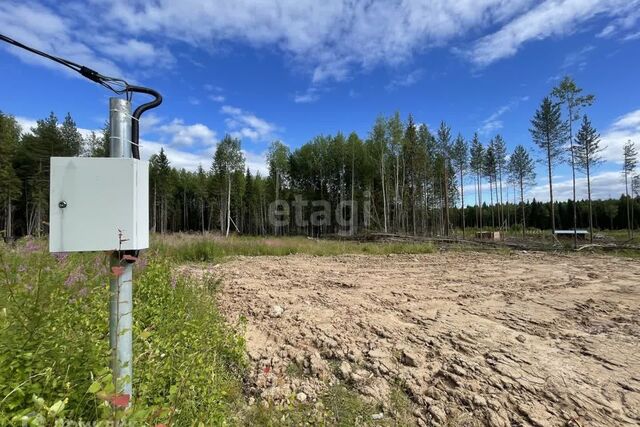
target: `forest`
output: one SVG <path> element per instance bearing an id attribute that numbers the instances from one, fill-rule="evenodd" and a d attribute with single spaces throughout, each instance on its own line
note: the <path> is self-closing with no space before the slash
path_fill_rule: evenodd
<path id="1" fill-rule="evenodd" d="M 549 186 L 551 204 L 527 197 L 527 189 L 538 181 L 550 184 L 553 168 L 563 162 L 568 163 L 574 173 L 586 174 L 590 192 L 590 173 L 600 162 L 601 142 L 587 115 L 579 115 L 580 109 L 593 103 L 593 95 L 582 96 L 571 78 L 567 78 L 541 102 L 530 124 L 530 135 L 537 148 L 534 152 L 519 144 L 510 154 L 500 134 L 481 142 L 477 133 L 468 138 L 454 132 L 444 120 L 436 130 L 417 123 L 411 114 L 404 121 L 398 113 L 388 117 L 377 117 L 366 138 L 355 133 L 317 136 L 293 150 L 280 141 L 272 141 L 267 154 L 268 176 L 246 169 L 240 140 L 227 135 L 218 143 L 210 165 L 202 165 L 195 171 L 174 168 L 163 149 L 150 157 L 150 222 L 152 230 L 159 233 L 219 231 L 224 234 L 235 233 L 253 235 L 317 235 L 345 232 L 345 227 L 335 222 L 320 227 L 302 226 L 295 216 L 311 217 L 317 209 L 311 203 L 275 225 L 269 219 L 274 200 L 281 200 L 293 204 L 302 200 L 328 202 L 331 211 L 347 202 L 368 207 L 346 212 L 350 223 L 349 232 L 376 231 L 406 233 L 417 235 L 447 235 L 471 227 L 478 229 L 527 229 L 566 229 L 591 226 L 595 229 L 632 229 L 640 226 L 640 176 L 636 173 L 637 149 L 631 140 L 624 148 L 624 163 L 620 179 L 625 181 L 627 191 L 616 200 L 553 200 L 553 188 Z M 70 113 L 60 122 L 53 112 L 31 129 L 22 129 L 11 115 L 0 112 L 0 218 L 5 239 L 26 235 L 40 236 L 47 233 L 50 156 L 108 157 L 109 135 L 108 126 L 100 133 L 82 137 Z M 534 167 L 536 160 L 545 165 L 548 177 L 536 177 Z M 473 199 L 465 198 L 464 187 L 474 186 Z"/>

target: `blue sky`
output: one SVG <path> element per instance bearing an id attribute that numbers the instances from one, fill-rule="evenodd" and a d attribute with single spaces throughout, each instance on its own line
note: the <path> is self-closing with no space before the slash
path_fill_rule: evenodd
<path id="1" fill-rule="evenodd" d="M 620 174 L 621 146 L 629 138 L 640 144 L 640 0 L 563 0 L 389 1 L 371 2 L 335 0 L 320 2 L 301 0 L 263 1 L 104 1 L 4 1 L 0 3 L 0 32 L 23 42 L 115 76 L 158 89 L 166 100 L 142 121 L 143 156 L 147 157 L 164 146 L 174 166 L 194 169 L 200 163 L 208 169 L 216 143 L 226 132 L 241 137 L 249 168 L 264 171 L 264 154 L 271 140 L 280 139 L 294 149 L 318 134 L 355 131 L 365 138 L 378 114 L 412 113 L 416 121 L 435 128 L 442 119 L 468 139 L 477 130 L 484 144 L 497 133 L 502 134 L 511 150 L 518 143 L 533 149 L 528 130 L 530 118 L 542 99 L 564 74 L 571 74 L 586 91 L 596 95 L 597 102 L 586 111 L 602 135 L 607 163 L 598 169 L 593 183 L 596 197 L 618 197 L 624 188 Z M 53 110 L 60 118 L 69 111 L 85 131 L 99 129 L 107 118 L 108 91 L 57 66 L 8 46 L 0 46 L 0 109 L 18 117 L 25 129 Z M 563 165 L 555 171 L 554 185 L 560 198 L 570 197 L 570 171 Z M 528 191 L 529 197 L 546 198 L 546 177 L 542 164 L 538 171 L 538 185 Z M 584 194 L 584 182 L 579 181 L 579 195 Z"/>

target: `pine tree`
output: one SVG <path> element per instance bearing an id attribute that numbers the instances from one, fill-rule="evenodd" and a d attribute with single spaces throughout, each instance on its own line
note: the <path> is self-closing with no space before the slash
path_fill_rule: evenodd
<path id="1" fill-rule="evenodd" d="M 555 213 L 553 196 L 552 173 L 553 166 L 557 164 L 562 158 L 562 148 L 565 138 L 565 127 L 562 121 L 560 106 L 555 104 L 546 96 L 540 106 L 536 111 L 531 123 L 530 132 L 533 140 L 536 144 L 545 154 L 548 174 L 551 219 L 552 233 L 555 235 L 556 226 L 555 221 Z"/>
<path id="2" fill-rule="evenodd" d="M 499 202 L 500 210 L 499 208 L 500 218 L 500 227 L 504 226 L 505 219 L 504 217 L 503 194 L 503 187 L 502 183 L 503 173 L 505 170 L 507 164 L 506 157 L 507 151 L 505 142 L 502 136 L 499 133 L 494 139 L 494 152 L 496 164 L 497 180 L 499 184 L 499 191 L 500 195 Z M 498 185 L 496 185 L 496 189 L 498 189 Z M 498 203 L 498 200 L 495 201 Z"/>
<path id="3" fill-rule="evenodd" d="M 593 215 L 591 189 L 591 170 L 602 162 L 601 153 L 603 149 L 600 145 L 600 136 L 592 126 L 586 114 L 584 115 L 581 127 L 576 136 L 575 141 L 575 156 L 577 166 L 586 173 L 588 194 L 589 226 L 590 242 L 593 243 Z"/>
<path id="4" fill-rule="evenodd" d="M 482 221 L 482 179 L 484 164 L 484 149 L 478 138 L 478 134 L 474 132 L 470 150 L 470 169 L 476 174 L 476 194 L 477 198 L 476 203 L 476 227 L 482 230 L 483 226 Z"/>
<path id="5" fill-rule="evenodd" d="M 0 204 L 4 209 L 4 237 L 6 241 L 11 241 L 13 237 L 13 202 L 17 200 L 21 195 L 22 191 L 21 187 L 22 183 L 17 174 L 14 168 L 21 130 L 14 117 L 3 114 L 0 110 Z"/>
<path id="6" fill-rule="evenodd" d="M 518 145 L 511 156 L 508 165 L 509 174 L 512 180 L 518 184 L 520 191 L 520 200 L 522 211 L 522 229 L 523 239 L 525 236 L 526 224 L 526 220 L 524 198 L 524 188 L 534 183 L 535 178 L 534 163 L 526 150 L 522 145 Z"/>
<path id="7" fill-rule="evenodd" d="M 493 199 L 493 186 L 495 183 L 495 179 L 497 168 L 497 164 L 495 152 L 494 141 L 492 140 L 487 148 L 484 158 L 484 165 L 483 170 L 484 174 L 489 180 L 489 185 L 491 201 L 491 210 L 492 226 L 495 230 L 495 213 Z"/>
<path id="8" fill-rule="evenodd" d="M 43 231 L 43 226 L 47 223 L 48 201 L 49 203 L 50 156 L 63 156 L 65 152 L 65 144 L 58 123 L 58 119 L 52 112 L 47 119 L 37 121 L 36 127 L 31 129 L 31 133 L 24 135 L 21 141 L 17 155 L 19 166 L 17 172 L 24 185 L 27 198 L 25 209 L 26 232 L 30 235 L 40 236 Z"/>
<path id="9" fill-rule="evenodd" d="M 150 166 L 150 184 L 153 189 L 153 230 L 158 231 L 157 211 L 159 207 L 160 219 L 160 233 L 163 234 L 167 231 L 168 217 L 168 207 L 169 197 L 172 190 L 172 182 L 171 178 L 172 170 L 170 164 L 163 147 L 162 146 L 159 154 L 152 155 L 149 160 Z M 161 200 L 158 207 L 158 195 Z"/>
<path id="10" fill-rule="evenodd" d="M 588 95 L 580 96 L 582 89 L 577 86 L 571 77 L 565 76 L 559 85 L 553 89 L 552 94 L 558 101 L 566 107 L 568 116 L 566 121 L 568 130 L 568 136 L 570 148 L 570 162 L 572 170 L 573 208 L 574 247 L 577 248 L 577 214 L 576 191 L 576 183 L 575 172 L 576 166 L 573 133 L 573 122 L 580 118 L 580 108 L 592 105 L 595 99 L 594 95 Z"/>
<path id="11" fill-rule="evenodd" d="M 62 141 L 62 145 L 61 149 L 58 153 L 63 156 L 70 157 L 78 156 L 82 153 L 83 145 L 83 138 L 78 130 L 75 122 L 68 112 L 60 128 L 60 132 Z"/>
<path id="12" fill-rule="evenodd" d="M 449 236 L 449 226 L 450 222 L 449 209 L 450 177 L 449 177 L 451 141 L 451 131 L 444 121 L 442 121 L 438 131 L 438 140 L 437 138 L 439 153 L 442 159 L 443 180 L 442 185 L 444 197 L 443 203 L 444 215 L 444 235 Z"/>
<path id="13" fill-rule="evenodd" d="M 623 146 L 623 172 L 625 180 L 626 201 L 627 215 L 627 226 L 629 239 L 633 239 L 633 212 L 631 208 L 631 199 L 629 189 L 629 178 L 634 172 L 638 162 L 638 152 L 634 142 L 630 140 Z"/>
<path id="14" fill-rule="evenodd" d="M 465 212 L 464 191 L 464 176 L 469 163 L 468 152 L 468 147 L 462 135 L 458 134 L 452 150 L 452 157 L 453 163 L 459 174 L 460 179 L 462 220 L 462 228 L 463 238 L 465 238 L 466 228 L 465 217 L 464 210 Z"/>

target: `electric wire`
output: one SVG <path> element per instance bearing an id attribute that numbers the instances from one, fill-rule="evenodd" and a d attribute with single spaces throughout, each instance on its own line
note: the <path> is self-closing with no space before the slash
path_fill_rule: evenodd
<path id="1" fill-rule="evenodd" d="M 133 93 L 141 93 L 153 96 L 155 99 L 137 107 L 132 116 L 132 154 L 134 158 L 140 159 L 139 144 L 139 120 L 142 113 L 158 106 L 162 103 L 163 99 L 160 93 L 150 88 L 139 86 L 131 85 L 123 79 L 103 75 L 92 69 L 68 60 L 47 53 L 26 45 L 0 33 L 0 40 L 60 64 L 70 69 L 79 73 L 86 78 L 101 85 L 106 88 L 119 95 L 124 95 L 128 101 L 132 100 Z"/>

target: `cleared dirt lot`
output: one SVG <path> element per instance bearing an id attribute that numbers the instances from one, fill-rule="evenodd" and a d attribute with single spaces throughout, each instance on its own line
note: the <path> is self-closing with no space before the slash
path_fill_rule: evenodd
<path id="1" fill-rule="evenodd" d="M 467 252 L 446 252 L 429 255 L 355 256 L 321 257 L 302 256 L 239 258 L 209 269 L 223 278 L 220 306 L 231 322 L 246 316 L 248 351 L 254 367 L 249 392 L 276 403 L 293 397 L 310 402 L 327 386 L 340 380 L 369 398 L 385 403 L 392 386 L 402 388 L 416 405 L 416 422 L 421 425 L 637 425 L 640 421 L 640 264 L 637 260 L 599 256 L 559 255 L 532 253 L 494 254 Z"/>

